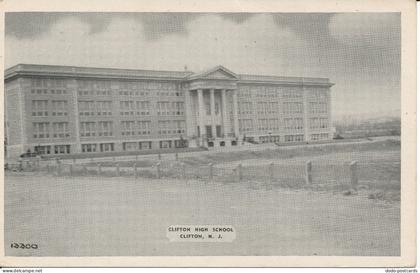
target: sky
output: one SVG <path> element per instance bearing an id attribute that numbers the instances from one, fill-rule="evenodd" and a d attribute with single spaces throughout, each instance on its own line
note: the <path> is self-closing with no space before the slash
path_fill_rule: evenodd
<path id="1" fill-rule="evenodd" d="M 21 63 L 161 70 L 190 70 L 195 72 L 221 65 L 238 74 L 248 74 L 311 77 L 325 77 L 335 84 L 332 88 L 332 111 L 334 120 L 346 117 L 361 117 L 400 116 L 400 63 L 401 51 L 400 13 L 203 13 L 6 13 L 5 24 L 5 68 Z"/>

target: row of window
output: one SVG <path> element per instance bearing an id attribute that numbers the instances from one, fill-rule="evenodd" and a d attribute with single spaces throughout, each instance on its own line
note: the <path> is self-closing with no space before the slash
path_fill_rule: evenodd
<path id="1" fill-rule="evenodd" d="M 259 119 L 258 122 L 258 130 L 261 131 L 275 130 L 279 130 L 279 123 L 278 119 Z"/>
<path id="2" fill-rule="evenodd" d="M 257 105 L 257 110 L 258 114 L 273 114 L 278 113 L 278 103 L 276 102 L 258 102 Z"/>
<path id="3" fill-rule="evenodd" d="M 38 145 L 40 146 L 35 146 L 34 149 L 36 153 L 44 155 L 49 154 L 69 154 L 70 152 L 70 145 L 53 145 L 55 146 L 47 145 Z"/>
<path id="4" fill-rule="evenodd" d="M 303 103 L 301 102 L 284 102 L 283 105 L 283 113 L 286 114 L 292 114 L 303 113 Z"/>
<path id="5" fill-rule="evenodd" d="M 254 131 L 253 130 L 253 120 L 251 119 L 239 119 L 239 131 L 243 133 L 250 132 Z"/>
<path id="6" fill-rule="evenodd" d="M 327 113 L 328 111 L 328 107 L 327 102 L 323 101 L 319 101 L 315 102 L 309 102 L 309 113 L 315 114 L 322 113 Z"/>
<path id="7" fill-rule="evenodd" d="M 311 140 L 315 140 L 313 141 L 320 140 L 324 140 L 329 139 L 329 134 L 327 133 L 323 133 L 319 134 L 311 134 Z"/>
<path id="8" fill-rule="evenodd" d="M 184 102 L 170 102 L 161 101 L 157 102 L 157 113 L 159 116 L 176 115 L 184 115 Z"/>
<path id="9" fill-rule="evenodd" d="M 284 125 L 285 129 L 295 129 L 300 130 L 298 129 L 303 129 L 304 125 L 303 124 L 303 119 L 301 118 L 285 118 L 284 121 Z"/>
<path id="10" fill-rule="evenodd" d="M 284 98 L 302 98 L 303 96 L 303 90 L 300 88 L 289 88 L 285 89 L 284 87 L 280 87 L 258 86 L 241 86 L 238 90 L 238 96 L 240 97 L 244 97 L 251 98 L 253 93 L 254 93 L 256 97 L 261 97 L 276 98 L 280 96 Z M 322 92 L 325 93 L 324 89 Z"/>
<path id="11" fill-rule="evenodd" d="M 44 138 L 66 138 L 70 137 L 69 127 L 68 122 L 52 122 L 52 130 L 50 133 L 50 123 L 48 122 L 34 122 L 33 125 L 33 138 L 43 139 Z"/>
<path id="12" fill-rule="evenodd" d="M 175 120 L 173 121 L 167 120 L 163 121 L 158 121 L 158 134 L 161 135 L 181 134 L 184 134 L 185 132 L 186 124 L 185 126 L 185 121 L 181 120 Z"/>
<path id="13" fill-rule="evenodd" d="M 151 133 L 151 121 L 121 121 L 121 134 L 124 136 L 145 135 L 150 135 Z"/>
<path id="14" fill-rule="evenodd" d="M 252 108 L 252 102 L 242 102 L 238 103 L 238 113 L 241 114 L 251 114 L 253 113 Z"/>
<path id="15" fill-rule="evenodd" d="M 328 128 L 328 118 L 311 118 L 310 121 L 310 126 L 308 126 L 312 129 L 321 129 Z"/>
<path id="16" fill-rule="evenodd" d="M 287 135 L 283 136 L 285 137 L 285 142 L 300 142 L 304 141 L 304 135 L 302 134 L 298 134 L 300 135 Z"/>
<path id="17" fill-rule="evenodd" d="M 48 116 L 49 112 L 50 109 L 52 116 L 67 116 L 68 114 L 68 101 L 66 100 L 52 100 L 51 103 L 51 107 L 49 110 L 49 101 L 47 100 L 32 100 L 31 104 L 31 108 L 32 116 Z"/>

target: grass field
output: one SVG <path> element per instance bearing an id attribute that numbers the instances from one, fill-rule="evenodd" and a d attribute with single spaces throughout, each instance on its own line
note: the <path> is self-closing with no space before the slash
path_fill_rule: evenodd
<path id="1" fill-rule="evenodd" d="M 35 174 L 8 174 L 5 179 L 5 255 L 28 256 L 41 256 L 186 255 L 350 255 L 395 256 L 400 254 L 400 200 L 394 196 L 399 194 L 399 159 L 399 142 L 386 141 L 370 145 L 339 148 L 320 148 L 295 154 L 276 151 L 240 152 L 244 155 L 221 154 L 203 155 L 191 165 L 198 167 L 212 161 L 226 168 L 239 162 L 245 165 L 252 166 L 274 160 L 283 166 L 299 164 L 309 159 L 320 164 L 346 165 L 348 161 L 356 159 L 361 162 L 361 186 L 356 194 L 320 189 L 284 187 L 250 187 L 249 183 L 222 183 L 199 180 L 158 179 L 125 177 L 58 177 Z M 237 231 L 236 238 L 232 243 L 170 243 L 166 236 L 167 226 L 180 224 L 203 225 L 233 225 Z M 36 243 L 39 247 L 35 250 L 10 248 L 11 243 Z M 318 177 L 328 177 L 323 171 Z"/>

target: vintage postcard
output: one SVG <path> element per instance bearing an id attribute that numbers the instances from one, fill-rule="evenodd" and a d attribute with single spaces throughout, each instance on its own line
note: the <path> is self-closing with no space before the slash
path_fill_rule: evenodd
<path id="1" fill-rule="evenodd" d="M 415 266 L 416 210 L 416 152 L 415 1 L 248 1 L 222 2 L 186 1 L 182 3 L 134 1 L 77 1 L 70 3 L 55 1 L 5 1 L 1 3 L 3 34 L 3 116 L 4 158 L 1 265 L 8 266 L 347 266 Z"/>

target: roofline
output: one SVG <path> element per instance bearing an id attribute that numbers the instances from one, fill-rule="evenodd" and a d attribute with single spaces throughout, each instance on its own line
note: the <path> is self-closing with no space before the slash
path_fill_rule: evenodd
<path id="1" fill-rule="evenodd" d="M 7 81 L 20 76 L 42 76 L 65 77 L 88 78 L 124 79 L 131 80 L 156 79 L 157 80 L 184 80 L 189 75 L 194 73 L 190 71 L 180 71 L 158 70 L 123 69 L 121 68 L 103 68 L 93 67 L 73 66 L 51 65 L 29 64 L 17 64 L 5 70 L 4 79 Z M 159 72 L 169 74 L 167 75 L 152 75 L 154 73 L 158 74 Z M 50 71 L 53 69 L 58 69 L 62 71 Z M 144 73 L 151 73 L 151 75 L 143 75 Z M 170 75 L 171 73 L 180 75 Z M 88 70 L 97 70 L 95 71 L 86 71 Z"/>
<path id="2" fill-rule="evenodd" d="M 215 71 L 221 69 L 236 77 L 235 79 L 227 79 L 225 80 L 235 81 L 239 84 L 256 84 L 260 83 L 277 85 L 310 86 L 326 86 L 330 87 L 335 84 L 330 82 L 328 78 L 294 77 L 289 77 L 269 75 L 236 74 L 224 67 L 220 65 L 206 71 L 196 74 L 190 71 L 151 70 L 111 68 L 86 67 L 80 66 L 45 65 L 34 64 L 18 64 L 5 69 L 4 80 L 9 81 L 17 77 L 27 76 L 56 77 L 90 78 L 103 79 L 145 80 L 149 79 L 156 80 L 187 81 L 195 79 L 201 76 Z M 260 79 L 242 79 L 245 77 L 264 77 Z M 167 75 L 158 75 L 158 72 L 169 74 Z M 98 71 L 87 71 L 89 69 Z M 146 74 L 151 72 L 151 75 Z M 152 75 L 155 72 L 157 75 Z M 169 75 L 172 73 L 176 75 Z"/>

